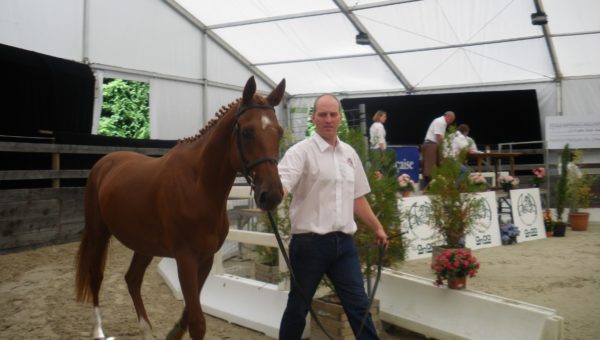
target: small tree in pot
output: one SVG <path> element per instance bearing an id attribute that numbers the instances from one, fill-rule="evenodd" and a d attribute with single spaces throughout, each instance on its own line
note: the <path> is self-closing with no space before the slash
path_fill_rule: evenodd
<path id="1" fill-rule="evenodd" d="M 578 209 L 589 208 L 591 201 L 595 196 L 592 190 L 592 186 L 598 177 L 581 171 L 577 164 L 581 160 L 582 156 L 581 150 L 575 150 L 571 153 L 572 162 L 567 165 L 567 199 L 569 203 L 569 224 L 573 231 L 582 231 L 587 230 L 589 219 L 589 212 L 583 212 Z"/>
<path id="2" fill-rule="evenodd" d="M 431 204 L 431 217 L 430 224 L 444 239 L 445 243 L 444 247 L 451 248 L 464 248 L 464 236 L 472 231 L 478 216 L 478 212 L 483 206 L 483 200 L 474 193 L 478 191 L 477 186 L 470 179 L 467 170 L 463 165 L 468 150 L 464 149 L 455 157 L 444 157 L 438 167 L 434 168 L 431 182 L 428 187 L 428 191 Z M 451 148 L 451 140 L 447 137 L 453 132 L 449 130 L 443 143 L 443 148 Z"/>

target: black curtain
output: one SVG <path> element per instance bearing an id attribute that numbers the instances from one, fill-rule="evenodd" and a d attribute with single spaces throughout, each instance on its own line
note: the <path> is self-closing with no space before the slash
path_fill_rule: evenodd
<path id="1" fill-rule="evenodd" d="M 470 135 L 479 146 L 490 145 L 507 142 L 517 142 L 541 140 L 541 128 L 537 98 L 535 90 L 518 90 L 516 91 L 497 91 L 405 96 L 358 98 L 342 100 L 343 109 L 353 111 L 361 104 L 366 104 L 367 126 L 371 125 L 373 114 L 378 110 L 384 110 L 389 114 L 385 126 L 389 144 L 400 145 L 417 145 L 422 143 L 428 127 L 432 120 L 440 116 L 448 110 L 456 112 L 456 124 L 466 123 L 471 129 Z"/>
<path id="2" fill-rule="evenodd" d="M 40 130 L 77 132 L 82 133 L 90 133 L 93 119 L 94 77 L 92 71 L 88 65 L 9 46 L 0 44 L 0 70 L 4 83 L 3 89 L 0 93 L 0 102 L 2 106 L 2 122 L 0 126 L 0 134 L 10 135 L 37 136 Z"/>

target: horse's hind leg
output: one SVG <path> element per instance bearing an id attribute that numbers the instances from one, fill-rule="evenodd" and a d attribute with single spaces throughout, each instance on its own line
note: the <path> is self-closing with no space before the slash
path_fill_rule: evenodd
<path id="1" fill-rule="evenodd" d="M 129 292 L 134 304 L 140 325 L 140 328 L 143 334 L 143 339 L 153 339 L 151 331 L 151 326 L 144 305 L 141 294 L 141 286 L 145 272 L 153 257 L 145 255 L 135 252 L 125 277 Z"/>

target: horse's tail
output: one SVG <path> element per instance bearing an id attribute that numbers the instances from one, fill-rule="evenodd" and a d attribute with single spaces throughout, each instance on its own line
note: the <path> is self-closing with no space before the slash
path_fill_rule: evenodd
<path id="1" fill-rule="evenodd" d="M 98 306 L 98 296 L 103 277 L 108 247 L 111 235 L 108 229 L 102 220 L 99 208 L 97 184 L 93 178 L 93 169 L 88 179 L 85 190 L 85 224 L 80 245 L 78 251 L 76 261 L 76 300 L 80 302 L 88 302 L 92 300 L 94 306 Z"/>

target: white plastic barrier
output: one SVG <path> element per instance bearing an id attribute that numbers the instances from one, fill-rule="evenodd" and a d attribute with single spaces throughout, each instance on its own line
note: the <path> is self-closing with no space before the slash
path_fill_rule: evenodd
<path id="1" fill-rule="evenodd" d="M 225 320 L 263 333 L 270 337 L 277 338 L 281 317 L 286 306 L 288 292 L 280 290 L 276 285 L 227 274 L 211 274 L 206 281 L 201 293 L 200 300 L 205 313 Z M 163 258 L 159 264 L 159 272 L 165 280 L 177 298 L 182 299 L 177 273 L 177 269 L 175 261 L 169 258 Z"/>
<path id="2" fill-rule="evenodd" d="M 471 290 L 452 290 L 442 287 L 435 287 L 432 280 L 386 269 L 382 274 L 380 286 L 376 296 L 380 301 L 380 318 L 384 321 L 427 336 L 442 339 L 502 340 L 509 339 L 514 340 L 523 339 L 558 340 L 563 339 L 563 317 L 556 315 L 556 310 Z"/>

